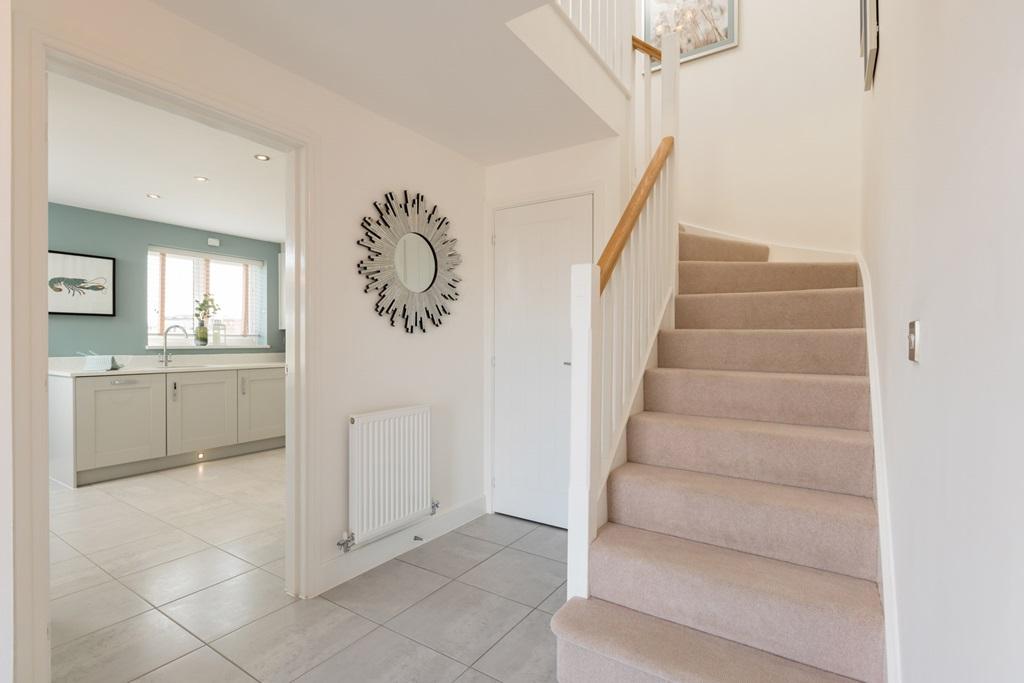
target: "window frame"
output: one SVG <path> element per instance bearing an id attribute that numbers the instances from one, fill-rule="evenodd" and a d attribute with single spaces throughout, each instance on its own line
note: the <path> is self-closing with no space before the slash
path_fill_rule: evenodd
<path id="1" fill-rule="evenodd" d="M 209 291 L 210 271 L 211 263 L 243 264 L 242 326 L 245 333 L 226 335 L 224 343 L 199 347 L 194 345 L 195 318 L 192 316 L 188 340 L 180 334 L 167 335 L 167 348 L 240 349 L 269 349 L 269 268 L 266 260 L 155 245 L 147 247 L 146 271 L 147 285 L 146 350 L 163 348 L 163 330 L 167 328 L 166 312 L 166 257 L 171 256 L 199 260 L 201 271 L 198 277 L 193 264 L 193 300 L 202 297 L 199 293 L 204 287 Z M 158 307 L 159 332 L 150 329 L 150 314 L 151 258 L 158 254 L 160 263 Z M 259 307 L 254 316 L 253 303 Z"/>

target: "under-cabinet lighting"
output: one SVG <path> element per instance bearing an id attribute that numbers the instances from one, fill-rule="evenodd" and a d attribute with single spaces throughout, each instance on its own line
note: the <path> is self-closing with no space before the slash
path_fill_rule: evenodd
<path id="1" fill-rule="evenodd" d="M 154 193 L 148 193 L 145 195 L 147 198 L 154 199 L 159 199 L 162 197 L 158 194 Z"/>
<path id="2" fill-rule="evenodd" d="M 201 183 L 209 182 L 209 178 L 205 176 L 194 176 L 194 180 Z"/>

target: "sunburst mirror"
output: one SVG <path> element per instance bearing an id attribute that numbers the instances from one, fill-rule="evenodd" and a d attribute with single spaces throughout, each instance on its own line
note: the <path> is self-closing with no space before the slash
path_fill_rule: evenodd
<path id="1" fill-rule="evenodd" d="M 447 305 L 458 298 L 457 286 L 460 281 L 454 270 L 462 261 L 455 247 L 457 240 L 448 236 L 449 220 L 439 213 L 436 205 L 429 206 L 422 194 L 404 191 L 400 199 L 390 192 L 384 195 L 384 202 L 373 202 L 377 217 L 364 217 L 361 226 L 365 234 L 357 243 L 368 250 L 369 255 L 358 263 L 358 272 L 368 279 L 364 292 L 377 294 L 374 308 L 378 315 L 388 318 L 392 326 L 396 326 L 399 318 L 406 333 L 426 332 L 426 321 L 439 328 L 444 317 L 452 314 Z"/>

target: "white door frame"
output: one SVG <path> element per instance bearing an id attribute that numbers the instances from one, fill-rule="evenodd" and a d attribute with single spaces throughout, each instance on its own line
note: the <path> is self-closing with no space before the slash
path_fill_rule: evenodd
<path id="1" fill-rule="evenodd" d="M 606 208 L 605 204 L 608 200 L 605 183 L 597 180 L 574 185 L 570 185 L 554 191 L 526 193 L 490 202 L 487 214 L 488 228 L 490 237 L 486 265 L 488 271 L 485 275 L 487 291 L 485 295 L 486 307 L 485 318 L 488 322 L 485 329 L 484 342 L 485 411 L 484 438 L 485 452 L 483 473 L 487 512 L 493 513 L 494 464 L 495 452 L 494 430 L 495 416 L 495 367 L 493 361 L 495 353 L 496 297 L 496 216 L 499 211 L 536 204 L 589 195 L 593 197 L 592 236 L 596 234 L 596 226 L 605 219 Z"/>
<path id="2" fill-rule="evenodd" d="M 286 461 L 287 501 L 285 590 L 306 598 L 315 585 L 312 563 L 316 477 L 309 453 L 308 406 L 311 398 L 306 370 L 311 342 L 306 332 L 309 299 L 304 272 L 310 218 L 308 188 L 314 186 L 311 135 L 236 102 L 216 101 L 128 65 L 113 62 L 46 35 L 16 18 L 13 34 L 13 127 L 11 239 L 10 287 L 12 364 L 11 391 L 14 414 L 11 445 L 13 453 L 12 489 L 13 493 L 14 681 L 49 681 L 50 648 L 48 630 L 49 617 L 47 396 L 48 320 L 44 289 L 34 285 L 45 277 L 48 240 L 47 117 L 47 72 L 51 69 L 92 82 L 227 131 L 257 140 L 288 155 L 289 167 L 285 269 L 280 281 L 288 301 L 286 359 Z"/>

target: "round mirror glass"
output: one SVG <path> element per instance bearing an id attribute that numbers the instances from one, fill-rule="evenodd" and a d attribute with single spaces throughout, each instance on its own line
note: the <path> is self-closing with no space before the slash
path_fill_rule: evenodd
<path id="1" fill-rule="evenodd" d="M 437 263 L 433 248 L 425 237 L 417 233 L 408 233 L 397 242 L 395 253 L 395 267 L 397 275 L 404 286 L 412 292 L 420 293 L 428 290 L 435 280 L 437 269 Z"/>

